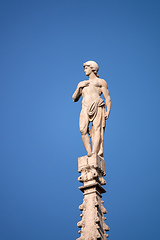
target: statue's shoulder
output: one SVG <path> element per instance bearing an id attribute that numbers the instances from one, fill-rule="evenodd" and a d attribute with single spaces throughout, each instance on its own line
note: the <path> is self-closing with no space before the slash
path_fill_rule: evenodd
<path id="1" fill-rule="evenodd" d="M 83 80 L 79 82 L 77 86 L 78 87 L 86 82 L 88 80 Z"/>
<path id="2" fill-rule="evenodd" d="M 80 83 L 88 81 L 89 80 L 83 80 L 78 83 Z"/>
<path id="3" fill-rule="evenodd" d="M 107 87 L 107 82 L 103 79 L 99 78 L 99 83 L 100 81 L 101 86 L 107 88 L 108 86 Z"/>

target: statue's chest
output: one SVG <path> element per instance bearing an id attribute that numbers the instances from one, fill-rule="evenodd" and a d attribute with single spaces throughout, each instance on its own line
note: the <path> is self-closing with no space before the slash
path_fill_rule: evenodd
<path id="1" fill-rule="evenodd" d="M 86 94 L 84 93 L 89 94 L 98 93 L 99 95 L 100 89 L 100 85 L 99 81 L 90 81 L 88 86 L 83 89 L 83 93 Z"/>
<path id="2" fill-rule="evenodd" d="M 100 87 L 100 81 L 97 79 L 89 82 L 89 86 L 94 87 Z"/>

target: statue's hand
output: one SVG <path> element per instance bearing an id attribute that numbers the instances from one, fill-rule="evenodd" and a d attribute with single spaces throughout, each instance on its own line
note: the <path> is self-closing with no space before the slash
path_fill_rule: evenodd
<path id="1" fill-rule="evenodd" d="M 79 83 L 78 86 L 79 88 L 83 88 L 88 86 L 89 85 L 89 81 L 83 81 Z"/>
<path id="2" fill-rule="evenodd" d="M 105 120 L 107 120 L 109 116 L 109 114 L 106 110 L 105 115 Z"/>

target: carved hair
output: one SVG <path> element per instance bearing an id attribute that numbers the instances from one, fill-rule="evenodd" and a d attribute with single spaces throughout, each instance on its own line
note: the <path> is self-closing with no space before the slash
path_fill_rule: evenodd
<path id="1" fill-rule="evenodd" d="M 88 61 L 84 63 L 83 66 L 83 67 L 88 66 L 91 68 L 95 75 L 99 78 L 99 75 L 97 73 L 99 69 L 98 64 L 94 61 Z"/>

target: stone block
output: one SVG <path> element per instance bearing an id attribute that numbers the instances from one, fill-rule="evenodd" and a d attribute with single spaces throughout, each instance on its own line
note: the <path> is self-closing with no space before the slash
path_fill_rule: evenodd
<path id="1" fill-rule="evenodd" d="M 90 157 L 86 156 L 80 157 L 78 159 L 78 172 L 81 172 L 83 168 L 90 167 L 90 166 L 94 166 L 94 168 L 99 169 L 103 174 L 101 175 L 105 176 L 106 174 L 105 169 L 105 165 L 104 158 L 101 157 L 96 154 L 94 154 Z"/>

